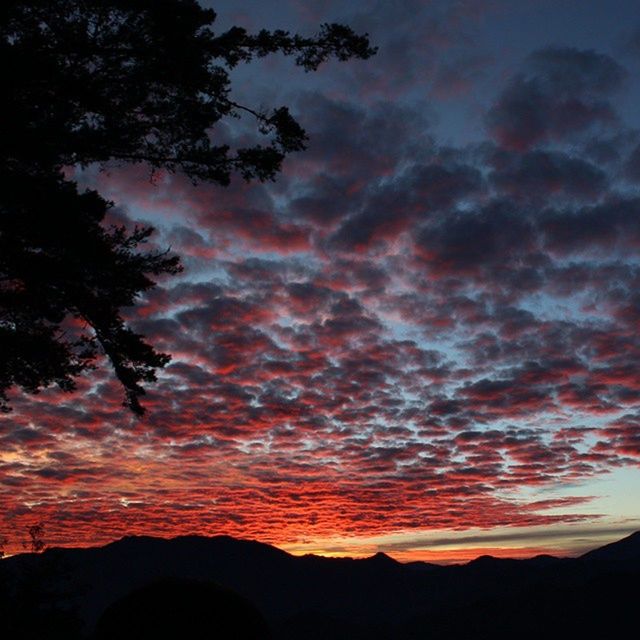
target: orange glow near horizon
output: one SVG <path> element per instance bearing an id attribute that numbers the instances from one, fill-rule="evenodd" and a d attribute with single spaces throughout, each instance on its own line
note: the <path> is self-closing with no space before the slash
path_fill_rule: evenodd
<path id="1" fill-rule="evenodd" d="M 491 556 L 496 558 L 515 559 L 526 559 L 541 555 L 552 555 L 565 557 L 569 555 L 561 550 L 536 547 L 462 547 L 456 548 L 432 550 L 422 549 L 400 552 L 395 551 L 388 554 L 400 562 L 408 562 L 419 561 L 437 564 L 445 564 L 466 563 L 483 556 Z"/>
<path id="2" fill-rule="evenodd" d="M 496 558 L 515 559 L 526 559 L 541 555 L 552 555 L 560 557 L 568 557 L 572 554 L 562 552 L 557 549 L 534 547 L 463 547 L 434 550 L 421 549 L 402 551 L 389 551 L 383 553 L 401 563 L 418 562 L 446 565 L 470 562 L 482 556 L 491 556 Z M 378 553 L 377 549 L 368 546 L 361 548 L 355 548 L 351 551 L 328 551 L 321 548 L 316 549 L 312 547 L 307 551 L 291 551 L 292 555 L 303 556 L 307 554 L 330 558 L 347 558 L 360 559 L 369 557 Z M 287 550 L 286 544 L 282 549 Z"/>
<path id="3" fill-rule="evenodd" d="M 543 555 L 559 557 L 575 557 L 593 548 L 618 540 L 623 537 L 622 533 L 583 544 L 581 548 L 576 548 L 567 544 L 563 547 L 559 545 L 536 546 L 532 545 L 514 546 L 465 545 L 457 546 L 452 544 L 442 548 L 420 548 L 399 550 L 395 549 L 385 550 L 383 545 L 378 545 L 367 542 L 359 543 L 356 539 L 344 544 L 340 548 L 327 544 L 307 542 L 302 545 L 270 543 L 274 546 L 295 556 L 313 555 L 328 558 L 363 559 L 382 552 L 400 563 L 419 562 L 443 565 L 468 563 L 482 556 L 490 556 L 496 558 L 521 560 Z M 30 551 L 27 539 L 20 541 L 12 541 L 4 546 L 4 558 Z M 102 546 L 114 541 L 101 540 L 95 544 L 81 545 L 59 545 L 67 548 L 85 548 L 89 546 Z M 157 536 L 170 539 L 176 536 Z M 47 545 L 54 547 L 58 545 Z"/>
<path id="4" fill-rule="evenodd" d="M 491 556 L 497 558 L 522 559 L 530 558 L 539 555 L 554 555 L 560 557 L 567 557 L 574 554 L 556 548 L 528 547 L 469 546 L 460 548 L 453 547 L 445 549 L 419 549 L 399 551 L 395 550 L 383 552 L 400 563 L 417 562 L 415 561 L 444 565 L 470 562 L 482 556 Z M 315 546 L 311 543 L 303 549 L 296 545 L 276 544 L 273 545 L 295 556 L 314 555 L 329 558 L 340 558 L 363 559 L 374 555 L 381 550 L 374 545 L 368 544 L 359 545 L 355 543 L 343 550 L 335 550 L 324 548 L 320 545 Z M 5 549 L 5 557 L 30 552 L 26 540 L 18 544 L 8 545 Z M 67 548 L 85 548 L 79 545 L 62 545 Z M 101 546 L 107 543 L 101 543 L 93 546 Z"/>

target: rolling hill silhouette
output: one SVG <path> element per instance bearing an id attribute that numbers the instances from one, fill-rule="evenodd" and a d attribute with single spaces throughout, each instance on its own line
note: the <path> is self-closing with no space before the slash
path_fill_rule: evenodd
<path id="1" fill-rule="evenodd" d="M 483 556 L 465 565 L 443 566 L 416 563 L 402 564 L 381 553 L 366 559 L 338 559 L 313 556 L 294 557 L 269 545 L 222 536 L 209 538 L 186 536 L 168 540 L 148 537 L 129 537 L 97 549 L 51 549 L 40 555 L 24 554 L 0 561 L 0 636 L 10 638 L 90 638 L 104 612 L 132 593 L 163 580 L 195 581 L 237 596 L 253 605 L 268 624 L 272 638 L 285 640 L 432 639 L 532 637 L 563 638 L 619 637 L 624 624 L 635 625 L 640 573 L 640 532 L 571 560 L 542 555 L 528 560 L 506 560 Z M 46 635 L 33 635 L 38 627 L 47 629 Z M 236 636 L 210 635 L 216 639 Z"/>

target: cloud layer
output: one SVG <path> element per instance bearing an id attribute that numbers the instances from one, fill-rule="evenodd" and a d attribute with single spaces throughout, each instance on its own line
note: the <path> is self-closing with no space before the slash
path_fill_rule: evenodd
<path id="1" fill-rule="evenodd" d="M 622 121 L 615 105 L 628 77 L 621 63 L 600 52 L 557 46 L 534 51 L 486 108 L 484 141 L 459 147 L 439 143 L 419 103 L 389 97 L 409 92 L 392 73 L 404 64 L 401 53 L 382 58 L 374 71 L 349 67 L 367 101 L 308 91 L 294 97 L 311 139 L 310 150 L 290 161 L 281 179 L 274 185 L 233 184 L 229 189 L 194 188 L 178 175 L 160 175 L 152 186 L 135 167 L 87 177 L 123 207 L 118 214 L 130 218 L 155 216 L 159 243 L 182 254 L 187 270 L 180 280 L 164 281 L 132 315 L 137 329 L 174 358 L 147 398 L 148 419 L 137 424 L 120 407 L 120 390 L 104 369 L 69 396 L 52 390 L 14 400 L 15 410 L 0 426 L 0 491 L 7 535 L 36 520 L 45 521 L 51 542 L 81 544 L 106 541 L 127 533 L 229 533 L 281 544 L 329 536 L 383 535 L 388 532 L 577 523 L 594 519 L 584 495 L 523 499 L 532 492 L 582 483 L 613 470 L 640 466 L 640 296 L 639 135 Z M 437 96 L 463 95 L 470 79 L 452 69 L 465 51 L 455 51 L 446 70 L 427 70 Z M 459 3 L 457 12 L 428 16 L 441 30 L 442 46 L 466 26 L 471 4 Z M 416 37 L 410 47 L 434 47 Z"/>

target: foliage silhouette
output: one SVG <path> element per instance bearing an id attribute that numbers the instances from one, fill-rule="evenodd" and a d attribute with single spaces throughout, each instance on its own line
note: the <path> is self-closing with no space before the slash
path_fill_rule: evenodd
<path id="1" fill-rule="evenodd" d="M 155 380 L 156 371 L 169 361 L 169 356 L 158 352 L 128 326 L 120 312 L 156 283 L 153 277 L 176 274 L 181 268 L 178 258 L 165 252 L 141 250 L 153 230 L 147 227 L 128 230 L 102 224 L 111 204 L 94 191 L 81 192 L 65 175 L 65 168 L 106 162 L 145 163 L 153 169 L 182 172 L 192 180 L 227 185 L 234 173 L 246 179 L 273 180 L 287 154 L 305 149 L 306 133 L 284 105 L 265 112 L 233 101 L 229 71 L 235 66 L 279 51 L 307 71 L 315 70 L 326 59 L 368 58 L 375 53 L 367 38 L 339 24 L 324 24 L 317 35 L 308 38 L 277 30 L 250 34 L 238 26 L 216 35 L 211 27 L 217 15 L 192 0 L 8 0 L 0 5 L 0 47 L 5 73 L 5 97 L 0 108 L 4 126 L 0 166 L 3 189 L 0 202 L 0 409 L 9 410 L 7 391 L 14 386 L 33 393 L 55 382 L 64 391 L 74 390 L 77 376 L 94 366 L 99 353 L 106 355 L 125 391 L 125 406 L 142 416 L 143 383 Z M 265 143 L 235 149 L 216 140 L 216 124 L 248 113 Z"/>
<path id="2" fill-rule="evenodd" d="M 0 562 L 0 636 L 14 640 L 31 640 L 42 638 L 49 640 L 79 640 L 82 636 L 82 622 L 75 612 L 69 598 L 79 597 L 83 591 L 82 587 L 76 583 L 71 588 L 69 568 L 62 557 L 54 553 L 42 553 L 45 546 L 42 540 L 43 528 L 39 524 L 28 527 L 29 541 L 25 546 L 30 548 L 30 554 L 15 557 L 25 559 L 16 573 L 6 570 L 11 557 Z"/>
<path id="3" fill-rule="evenodd" d="M 27 530 L 29 537 L 29 545 L 33 553 L 40 553 L 47 547 L 43 537 L 44 535 L 44 524 L 41 522 L 29 526 Z"/>
<path id="4" fill-rule="evenodd" d="M 116 638 L 123 640 L 154 640 L 159 637 L 190 638 L 227 638 L 235 640 L 266 640 L 272 636 L 262 615 L 251 603 L 233 592 L 210 582 L 174 578 L 160 580 L 135 591 L 114 603 L 104 612 L 96 627 L 95 640 L 109 640 Z"/>

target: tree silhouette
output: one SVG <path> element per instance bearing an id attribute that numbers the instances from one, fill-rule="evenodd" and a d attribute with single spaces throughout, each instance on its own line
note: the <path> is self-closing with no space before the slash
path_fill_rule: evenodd
<path id="1" fill-rule="evenodd" d="M 266 29 L 252 35 L 237 26 L 217 35 L 211 28 L 217 15 L 191 0 L 6 0 L 0 5 L 0 47 L 3 63 L 5 96 L 0 106 L 3 127 L 0 166 L 3 187 L 0 204 L 0 410 L 9 410 L 7 391 L 14 385 L 33 393 L 55 382 L 62 390 L 74 390 L 76 377 L 94 366 L 98 354 L 106 354 L 125 392 L 125 405 L 141 416 L 142 383 L 155 380 L 156 371 L 169 361 L 169 355 L 158 352 L 127 325 L 120 312 L 156 284 L 154 277 L 180 272 L 180 259 L 165 252 L 141 250 L 153 230 L 149 227 L 129 230 L 102 224 L 111 204 L 94 191 L 79 191 L 75 182 L 65 177 L 65 168 L 106 162 L 145 163 L 153 169 L 184 172 L 191 180 L 227 185 L 234 173 L 246 179 L 273 180 L 287 154 L 305 149 L 306 133 L 284 105 L 265 112 L 233 101 L 229 71 L 236 66 L 279 51 L 309 72 L 328 59 L 368 58 L 375 52 L 365 35 L 358 35 L 344 25 L 325 24 L 313 38 Z M 244 114 L 252 117 L 264 142 L 234 149 L 217 139 L 216 124 Z"/>
<path id="2" fill-rule="evenodd" d="M 70 568 L 64 556 L 56 552 L 46 553 L 48 546 L 44 540 L 45 525 L 41 522 L 30 525 L 26 529 L 28 538 L 21 545 L 31 554 L 17 556 L 15 565 L 5 561 L 0 562 L 0 627 L 5 637 L 15 640 L 33 640 L 37 638 L 47 638 L 47 640 L 72 640 L 81 638 L 81 621 L 69 605 L 69 599 L 83 592 L 83 586 L 70 583 Z M 2 558 L 2 544 L 9 544 L 6 538 L 0 540 L 0 558 Z"/>
<path id="3" fill-rule="evenodd" d="M 27 530 L 29 537 L 28 545 L 33 553 L 40 553 L 46 548 L 46 544 L 43 538 L 44 534 L 44 524 L 41 522 L 29 526 Z"/>

